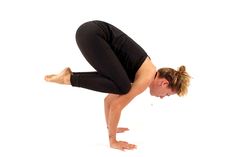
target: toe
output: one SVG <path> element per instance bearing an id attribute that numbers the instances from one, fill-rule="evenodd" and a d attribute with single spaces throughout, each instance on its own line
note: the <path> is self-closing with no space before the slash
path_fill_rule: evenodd
<path id="1" fill-rule="evenodd" d="M 47 74 L 44 78 L 45 81 L 48 81 L 48 76 Z"/>
<path id="2" fill-rule="evenodd" d="M 53 76 L 56 76 L 54 75 L 46 75 L 44 79 L 47 81 L 50 81 L 51 80 Z"/>

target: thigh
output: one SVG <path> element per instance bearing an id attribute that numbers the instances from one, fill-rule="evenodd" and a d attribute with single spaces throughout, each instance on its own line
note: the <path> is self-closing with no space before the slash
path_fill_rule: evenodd
<path id="1" fill-rule="evenodd" d="M 91 22 L 81 28 L 77 31 L 76 40 L 79 47 L 83 55 L 93 68 L 97 70 L 97 72 L 106 77 L 110 79 L 119 87 L 123 90 L 127 88 L 127 90 L 129 90 L 131 85 L 129 84 L 131 83 L 125 70 L 122 65 L 120 61 L 117 57 L 107 41 L 102 37 L 102 33 L 99 27 L 95 24 Z"/>

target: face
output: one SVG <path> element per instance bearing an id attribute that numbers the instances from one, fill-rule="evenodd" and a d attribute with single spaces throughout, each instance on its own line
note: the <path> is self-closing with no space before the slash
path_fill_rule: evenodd
<path id="1" fill-rule="evenodd" d="M 165 97 L 165 96 L 169 96 L 177 93 L 173 91 L 172 90 L 172 89 L 168 87 L 169 83 L 166 79 L 162 78 L 155 78 L 155 79 L 150 86 L 150 94 L 153 96 L 160 97 L 161 99 Z"/>

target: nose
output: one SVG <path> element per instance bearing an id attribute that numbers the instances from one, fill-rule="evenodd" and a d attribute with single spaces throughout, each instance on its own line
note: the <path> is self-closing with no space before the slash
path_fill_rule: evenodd
<path id="1" fill-rule="evenodd" d="M 160 96 L 161 100 L 162 99 L 166 96 Z"/>

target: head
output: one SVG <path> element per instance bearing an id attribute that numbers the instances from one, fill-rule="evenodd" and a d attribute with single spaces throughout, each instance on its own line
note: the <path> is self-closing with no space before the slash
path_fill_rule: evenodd
<path id="1" fill-rule="evenodd" d="M 153 81 L 150 86 L 150 93 L 152 96 L 156 96 L 162 98 L 166 97 L 164 96 L 169 96 L 175 94 L 176 94 L 179 96 L 183 96 L 187 94 L 188 88 L 190 81 L 190 77 L 186 71 L 185 66 L 182 66 L 177 69 L 179 70 L 175 70 L 171 68 L 162 68 L 158 70 L 154 80 Z"/>

